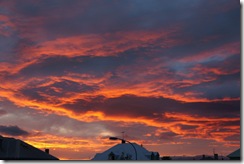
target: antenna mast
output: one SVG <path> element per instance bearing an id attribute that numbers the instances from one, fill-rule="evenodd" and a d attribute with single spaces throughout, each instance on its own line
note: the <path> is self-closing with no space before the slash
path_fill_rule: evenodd
<path id="1" fill-rule="evenodd" d="M 125 135 L 125 131 L 120 132 L 122 133 L 122 139 L 124 140 Z"/>

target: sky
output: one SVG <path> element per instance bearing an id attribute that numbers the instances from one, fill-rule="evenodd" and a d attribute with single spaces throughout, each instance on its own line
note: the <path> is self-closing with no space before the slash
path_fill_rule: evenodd
<path id="1" fill-rule="evenodd" d="M 240 71 L 241 67 L 240 44 L 240 2 L 236 0 L 131 0 L 26 0 L 0 0 L 0 135 L 20 139 L 42 150 L 49 148 L 52 155 L 64 160 L 85 160 L 93 158 L 96 153 L 102 152 L 120 142 L 107 139 L 111 136 L 122 137 L 123 131 L 125 139 L 142 145 L 150 151 L 158 151 L 163 156 L 213 154 L 213 150 L 220 155 L 227 155 L 240 147 Z"/>

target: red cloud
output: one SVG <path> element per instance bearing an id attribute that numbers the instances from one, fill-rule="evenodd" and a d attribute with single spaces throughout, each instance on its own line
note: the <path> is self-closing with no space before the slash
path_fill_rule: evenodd
<path id="1" fill-rule="evenodd" d="M 188 55 L 184 57 L 183 57 L 178 61 L 181 62 L 195 62 L 204 61 L 210 59 L 212 57 L 218 57 L 224 59 L 228 57 L 233 55 L 240 54 L 240 42 L 233 42 L 231 43 L 227 43 L 224 45 L 219 46 L 219 47 L 208 50 L 195 54 Z"/>
<path id="2" fill-rule="evenodd" d="M 214 140 L 218 142 L 224 142 L 229 141 L 225 139 L 234 135 L 239 135 L 240 131 L 240 126 L 238 125 L 224 125 L 225 123 L 232 124 L 237 121 L 238 123 L 240 120 L 240 118 L 227 118 L 203 117 L 196 115 L 189 115 L 181 113 L 165 113 L 164 117 L 167 118 L 173 119 L 175 123 L 168 127 L 171 131 L 179 135 L 182 135 L 183 138 L 193 138 L 210 139 Z M 187 126 L 195 126 L 195 128 L 184 128 L 181 126 Z"/>
<path id="3" fill-rule="evenodd" d="M 156 46 L 159 46 L 163 48 L 170 47 L 177 45 L 181 43 L 181 41 L 172 38 L 173 33 L 180 29 L 166 29 L 158 31 L 152 32 L 143 31 L 123 32 L 110 33 L 100 34 L 86 34 L 78 36 L 62 38 L 58 38 L 54 40 L 48 41 L 43 42 L 34 46 L 28 47 L 22 49 L 22 58 L 27 59 L 39 58 L 41 56 L 65 56 L 69 57 L 82 56 L 113 56 L 131 49 L 135 49 L 153 44 Z M 157 41 L 160 40 L 160 42 Z"/>

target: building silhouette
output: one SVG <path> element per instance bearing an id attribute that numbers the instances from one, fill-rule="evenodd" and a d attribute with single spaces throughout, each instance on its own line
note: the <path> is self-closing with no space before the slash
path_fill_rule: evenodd
<path id="1" fill-rule="evenodd" d="M 226 156 L 231 160 L 240 160 L 240 148 L 238 149 L 237 150 L 233 152 Z"/>
<path id="2" fill-rule="evenodd" d="M 3 160 L 57 160 L 59 159 L 55 157 L 50 154 L 49 153 L 49 149 L 47 149 L 44 151 L 41 150 L 25 142 L 18 139 L 0 136 L 0 159 Z"/>

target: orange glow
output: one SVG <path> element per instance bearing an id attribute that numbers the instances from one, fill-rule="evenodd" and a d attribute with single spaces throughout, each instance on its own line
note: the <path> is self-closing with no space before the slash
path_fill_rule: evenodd
<path id="1" fill-rule="evenodd" d="M 167 29 L 159 31 L 153 32 L 141 31 L 125 32 L 107 33 L 99 35 L 93 34 L 89 34 L 72 37 L 63 38 L 59 38 L 54 40 L 44 42 L 39 45 L 29 48 L 23 49 L 22 54 L 25 59 L 30 59 L 37 58 L 44 55 L 49 56 L 65 56 L 69 57 L 82 56 L 88 56 L 86 55 L 95 56 L 113 56 L 120 53 L 124 52 L 130 49 L 134 49 L 141 46 L 151 43 L 152 44 L 158 44 L 163 47 L 167 44 L 167 47 L 171 47 L 180 43 L 182 41 L 172 39 L 170 38 L 172 34 L 180 29 L 174 28 L 176 29 Z M 159 39 L 163 39 L 162 42 L 155 42 Z"/>
<path id="2" fill-rule="evenodd" d="M 18 139 L 20 139 L 29 144 L 44 151 L 46 148 L 50 149 L 50 154 L 55 156 L 59 158 L 61 160 L 74 160 L 74 158 L 70 158 L 64 154 L 69 154 L 67 152 L 73 153 L 72 152 L 84 153 L 84 150 L 91 153 L 91 157 L 95 155 L 95 152 L 99 152 L 110 147 L 114 145 L 114 143 L 109 143 L 107 137 L 106 139 L 102 139 L 98 137 L 97 138 L 89 139 L 78 137 L 73 137 L 69 136 L 65 137 L 66 136 L 60 136 L 49 134 L 42 133 L 40 132 L 34 131 L 34 134 L 26 137 L 18 137 Z M 85 158 L 81 158 L 79 157 L 76 159 L 83 160 L 87 159 L 87 157 Z M 63 152 L 65 153 L 61 155 L 58 153 Z M 7 137 L 12 137 L 10 136 L 4 136 Z"/>
<path id="3" fill-rule="evenodd" d="M 166 112 L 165 115 L 165 117 L 170 118 L 178 119 L 180 120 L 195 121 L 238 121 L 241 119 L 239 118 L 215 118 L 205 117 L 201 117 L 191 116 L 186 114 L 180 113 L 170 113 Z"/>

